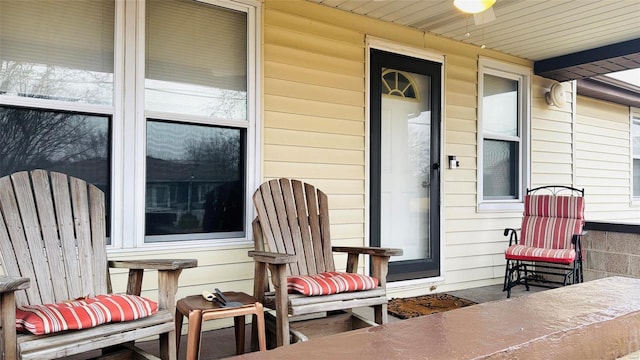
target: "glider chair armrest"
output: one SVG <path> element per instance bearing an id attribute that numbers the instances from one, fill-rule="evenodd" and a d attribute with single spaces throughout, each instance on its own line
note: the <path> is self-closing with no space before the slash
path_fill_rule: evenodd
<path id="1" fill-rule="evenodd" d="M 576 252 L 576 258 L 580 261 L 582 261 L 583 257 L 582 237 L 586 235 L 587 231 L 583 231 L 579 234 L 574 234 L 572 237 L 571 243 L 572 243 Z"/>
<path id="2" fill-rule="evenodd" d="M 586 235 L 587 233 L 587 231 L 583 231 L 579 234 L 574 234 L 572 237 L 572 244 L 575 246 L 580 246 L 581 241 L 582 237 Z"/>
<path id="3" fill-rule="evenodd" d="M 371 267 L 372 275 L 377 278 L 381 287 L 386 289 L 386 279 L 388 272 L 388 264 L 391 256 L 399 256 L 403 254 L 403 250 L 396 248 L 361 247 L 349 247 L 335 246 L 331 248 L 335 252 L 348 253 L 346 272 L 353 273 L 357 272 L 358 260 L 360 254 L 371 255 Z"/>
<path id="4" fill-rule="evenodd" d="M 518 236 L 517 231 L 520 229 L 509 228 L 505 228 L 504 232 L 503 233 L 504 236 L 509 236 L 509 246 L 511 246 L 518 243 Z"/>
<path id="5" fill-rule="evenodd" d="M 112 260 L 108 261 L 109 267 L 114 268 L 125 268 L 129 269 L 129 277 L 127 287 L 127 294 L 140 295 L 142 288 L 142 282 L 144 270 L 158 270 L 158 309 L 167 309 L 173 314 L 175 311 L 176 302 L 175 297 L 178 287 L 178 279 L 183 269 L 192 268 L 197 267 L 197 259 L 144 259 L 142 260 Z"/>
<path id="6" fill-rule="evenodd" d="M 0 354 L 4 355 L 4 359 L 17 359 L 17 346 L 16 323 L 15 319 L 16 313 L 15 291 L 26 289 L 30 287 L 30 278 L 0 276 L 0 297 L 2 336 L 2 343 L 0 346 Z"/>

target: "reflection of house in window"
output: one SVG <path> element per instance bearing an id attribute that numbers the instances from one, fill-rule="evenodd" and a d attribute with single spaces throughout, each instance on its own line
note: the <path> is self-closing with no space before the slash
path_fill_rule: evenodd
<path id="1" fill-rule="evenodd" d="M 170 190 L 170 186 L 161 184 L 150 184 L 147 188 L 147 208 L 156 210 L 167 209 L 171 209 Z"/>
<path id="2" fill-rule="evenodd" d="M 205 203 L 208 193 L 210 193 L 216 186 L 217 188 L 217 184 L 213 183 L 205 183 L 201 184 L 198 184 L 197 189 L 197 202 L 201 203 Z"/>

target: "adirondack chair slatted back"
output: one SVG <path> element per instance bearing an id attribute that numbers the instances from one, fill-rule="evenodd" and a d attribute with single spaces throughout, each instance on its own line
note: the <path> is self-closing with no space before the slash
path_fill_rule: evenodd
<path id="1" fill-rule="evenodd" d="M 16 293 L 17 305 L 26 304 L 54 303 L 89 295 L 106 294 L 108 289 L 107 270 L 104 194 L 100 189 L 82 180 L 59 173 L 34 170 L 29 172 L 20 172 L 0 178 L 0 248 L 3 270 L 6 275 L 27 277 L 31 279 L 31 287 L 25 291 Z"/>
<path id="2" fill-rule="evenodd" d="M 255 192 L 253 198 L 260 222 L 260 228 L 270 250 L 276 252 L 298 255 L 298 262 L 289 265 L 288 269 L 289 275 L 311 275 L 327 271 L 335 271 L 330 239 L 328 205 L 326 194 L 309 184 L 296 180 L 282 178 L 263 183 Z M 258 251 L 262 244 L 255 244 Z"/>

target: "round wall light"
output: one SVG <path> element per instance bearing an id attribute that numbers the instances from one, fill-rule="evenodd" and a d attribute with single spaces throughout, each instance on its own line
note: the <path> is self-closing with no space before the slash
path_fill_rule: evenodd
<path id="1" fill-rule="evenodd" d="M 560 107 L 564 106 L 566 102 L 566 93 L 562 85 L 556 82 L 552 84 L 549 90 L 550 91 L 545 94 L 545 98 L 548 104 L 553 106 Z"/>

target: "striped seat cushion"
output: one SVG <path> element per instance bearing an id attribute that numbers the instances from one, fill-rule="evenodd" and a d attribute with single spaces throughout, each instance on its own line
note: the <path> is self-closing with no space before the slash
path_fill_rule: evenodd
<path id="1" fill-rule="evenodd" d="M 320 274 L 310 275 L 305 275 L 291 276 L 287 277 L 287 287 L 289 292 L 297 292 L 309 296 L 336 294 L 336 293 L 356 291 L 373 289 L 378 286 L 378 279 L 368 276 L 354 273 L 336 272 L 325 272 Z"/>
<path id="2" fill-rule="evenodd" d="M 39 335 L 68 330 L 75 330 L 89 328 L 112 322 L 120 322 L 138 319 L 149 316 L 157 312 L 157 303 L 143 297 L 132 295 L 109 294 L 61 303 L 51 304 L 19 306 L 16 310 L 16 328 L 20 331 L 27 331 L 33 334 Z"/>
<path id="3" fill-rule="evenodd" d="M 532 247 L 523 245 L 511 245 L 505 252 L 505 257 L 510 260 L 533 261 L 539 261 L 566 264 L 570 264 L 575 260 L 576 254 L 575 250 L 573 248 L 565 249 L 556 249 Z"/>

